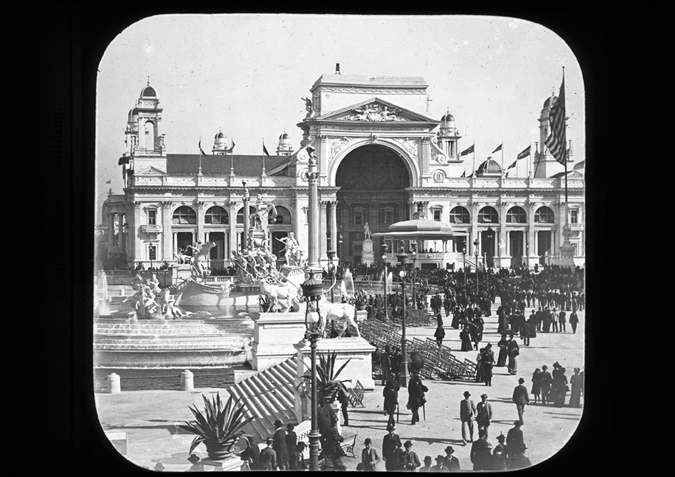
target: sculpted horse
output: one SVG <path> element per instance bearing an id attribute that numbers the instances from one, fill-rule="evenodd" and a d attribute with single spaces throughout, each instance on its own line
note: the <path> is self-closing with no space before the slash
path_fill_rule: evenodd
<path id="1" fill-rule="evenodd" d="M 349 325 L 353 326 L 356 330 L 358 338 L 361 336 L 359 328 L 355 320 L 356 310 L 354 306 L 348 303 L 331 303 L 327 298 L 323 294 L 319 302 L 319 329 L 323 336 L 328 320 L 333 320 L 343 325 L 343 330 L 340 336 L 344 333 Z"/>
<path id="2" fill-rule="evenodd" d="M 287 304 L 286 309 L 282 312 L 287 312 L 293 304 L 299 304 L 299 290 L 291 283 L 287 283 L 284 285 L 277 285 L 271 284 L 264 278 L 259 280 L 259 283 L 261 294 L 266 296 L 270 299 L 271 305 L 270 310 L 274 311 L 279 304 L 279 300 L 284 300 Z"/>

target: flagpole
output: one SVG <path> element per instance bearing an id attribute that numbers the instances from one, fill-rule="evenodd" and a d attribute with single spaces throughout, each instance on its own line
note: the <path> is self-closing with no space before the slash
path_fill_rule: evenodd
<path id="1" fill-rule="evenodd" d="M 504 155 L 503 141 L 502 140 L 501 147 L 501 168 L 503 172 L 504 168 L 503 170 L 504 161 L 503 163 Z"/>
<path id="2" fill-rule="evenodd" d="M 476 171 L 475 164 L 475 141 L 473 144 L 473 149 L 472 153 L 473 161 L 472 172 L 474 172 Z"/>

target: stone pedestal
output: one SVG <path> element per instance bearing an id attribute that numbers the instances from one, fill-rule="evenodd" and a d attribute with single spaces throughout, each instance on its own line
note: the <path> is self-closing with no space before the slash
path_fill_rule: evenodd
<path id="1" fill-rule="evenodd" d="M 531 255 L 527 257 L 527 265 L 529 269 L 533 269 L 535 265 L 539 263 L 539 257 L 536 255 Z"/>
<path id="2" fill-rule="evenodd" d="M 252 316 L 254 323 L 254 336 L 252 346 L 252 354 L 251 365 L 256 371 L 261 371 L 290 358 L 297 352 L 293 345 L 303 338 L 306 330 L 304 312 L 290 312 L 288 313 L 260 313 L 256 316 Z"/>
<path id="3" fill-rule="evenodd" d="M 327 355 L 335 350 L 337 355 L 335 366 L 337 371 L 348 359 L 352 358 L 338 376 L 338 380 L 351 380 L 352 386 L 359 380 L 366 391 L 374 391 L 375 383 L 372 377 L 372 354 L 376 348 L 369 343 L 364 338 L 350 337 L 346 338 L 320 339 L 317 343 L 317 365 L 321 354 Z M 301 340 L 294 345 L 297 355 L 297 370 L 295 382 L 295 411 L 298 422 L 309 418 L 311 382 L 301 378 L 305 372 L 311 372 L 311 350 L 309 341 Z M 302 386 L 298 390 L 298 383 L 307 382 L 308 386 Z M 307 394 L 302 393 L 303 389 L 307 389 Z M 346 387 L 350 387 L 349 382 Z"/>
<path id="4" fill-rule="evenodd" d="M 570 243 L 569 239 L 571 235 L 571 229 L 568 223 L 563 228 L 563 235 L 564 239 L 563 243 L 560 247 L 560 258 L 558 262 L 558 266 L 564 267 L 575 268 L 574 257 L 574 246 Z"/>
<path id="5" fill-rule="evenodd" d="M 370 238 L 366 238 L 362 243 L 362 247 L 361 262 L 367 265 L 372 265 L 374 262 L 373 242 Z"/>

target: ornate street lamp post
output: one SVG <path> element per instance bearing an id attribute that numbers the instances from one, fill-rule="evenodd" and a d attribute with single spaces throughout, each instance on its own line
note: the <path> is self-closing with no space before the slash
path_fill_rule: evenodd
<path id="1" fill-rule="evenodd" d="M 478 291 L 479 287 L 478 280 L 478 267 L 479 269 L 478 262 L 479 250 L 478 252 L 479 241 L 477 237 L 474 242 L 476 262 L 476 300 L 478 300 Z"/>
<path id="2" fill-rule="evenodd" d="M 249 190 L 246 186 L 246 182 L 242 180 L 242 184 L 244 188 L 244 194 L 242 198 L 244 204 L 243 215 L 243 221 L 244 219 L 243 227 L 242 244 L 241 251 L 247 250 L 248 246 L 248 241 L 250 222 L 250 216 L 249 203 L 250 199 Z"/>
<path id="3" fill-rule="evenodd" d="M 417 252 L 415 247 L 412 251 L 412 285 L 411 285 L 413 300 L 413 309 L 417 309 L 417 303 L 415 285 L 415 280 L 416 276 L 415 272 L 416 262 L 416 258 Z"/>
<path id="4" fill-rule="evenodd" d="M 310 447 L 310 458 L 309 465 L 311 471 L 318 471 L 320 433 L 318 429 L 317 412 L 316 352 L 317 342 L 320 337 L 320 332 L 318 328 L 319 318 L 319 301 L 322 295 L 322 282 L 312 277 L 301 284 L 302 291 L 307 303 L 306 307 L 305 320 L 306 331 L 304 339 L 310 341 L 311 358 L 311 429 L 309 435 Z"/>
<path id="5" fill-rule="evenodd" d="M 334 264 L 334 260 L 336 253 L 335 251 L 331 249 L 327 253 L 329 261 L 328 268 L 328 277 L 331 282 L 331 302 L 334 303 L 334 279 L 336 275 L 336 268 Z"/>
<path id="6" fill-rule="evenodd" d="M 466 246 L 464 246 L 462 251 L 463 255 L 464 267 L 463 266 L 464 276 L 465 286 L 464 288 L 466 293 L 467 287 L 467 279 L 466 260 Z"/>
<path id="7" fill-rule="evenodd" d="M 387 256 L 388 244 L 384 243 L 381 248 L 382 252 L 383 268 L 383 272 L 384 276 L 383 281 L 384 288 L 383 293 L 384 321 L 388 320 L 387 319 L 388 302 L 387 287 L 387 264 L 386 260 Z"/>
<path id="8" fill-rule="evenodd" d="M 408 260 L 408 256 L 405 252 L 402 246 L 400 254 L 397 254 L 397 258 L 401 266 L 401 270 L 398 275 L 401 277 L 403 310 L 402 308 L 402 337 L 401 350 L 402 356 L 400 368 L 400 385 L 406 387 L 407 385 L 407 378 L 408 374 L 407 369 L 406 328 L 406 303 L 405 282 L 406 272 L 405 267 Z"/>

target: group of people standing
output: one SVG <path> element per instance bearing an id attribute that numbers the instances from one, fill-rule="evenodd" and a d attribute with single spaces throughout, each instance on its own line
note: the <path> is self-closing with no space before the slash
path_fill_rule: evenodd
<path id="1" fill-rule="evenodd" d="M 569 383 L 566 374 L 566 369 L 557 362 L 553 363 L 553 371 L 549 372 L 546 365 L 536 369 L 532 376 L 532 387 L 531 391 L 534 398 L 534 403 L 548 404 L 552 404 L 557 407 L 561 407 L 565 405 L 566 393 L 570 392 L 569 406 L 574 407 L 581 407 L 581 398 L 584 388 L 584 374 L 579 367 L 574 367 L 574 374 L 570 377 Z"/>
<path id="2" fill-rule="evenodd" d="M 251 436 L 245 436 L 248 442 L 247 448 L 240 454 L 240 458 L 247 462 L 250 470 L 306 470 L 308 467 L 303 455 L 306 444 L 301 441 L 298 442 L 297 435 L 294 430 L 295 425 L 289 422 L 285 428 L 280 420 L 275 420 L 275 433 L 266 439 L 266 447 L 259 451 L 258 445 L 254 443 Z"/>

